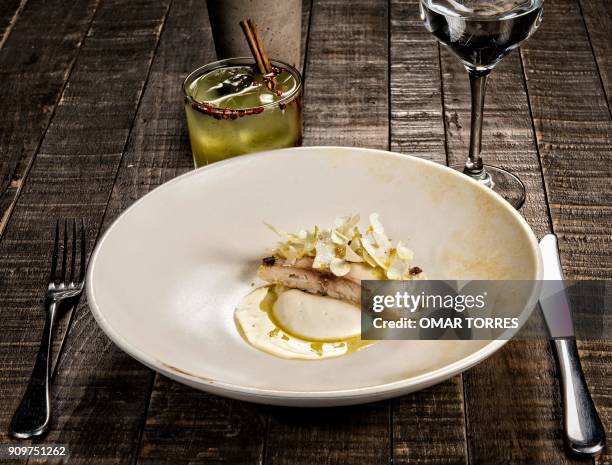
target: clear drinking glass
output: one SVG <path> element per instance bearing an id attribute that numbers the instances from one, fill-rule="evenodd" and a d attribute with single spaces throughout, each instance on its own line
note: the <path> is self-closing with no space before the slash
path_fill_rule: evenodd
<path id="1" fill-rule="evenodd" d="M 427 30 L 433 34 L 439 42 L 448 47 L 461 61 L 467 70 L 469 75 L 472 99 L 470 144 L 467 162 L 460 167 L 454 167 L 496 191 L 518 209 L 525 201 L 525 187 L 517 176 L 501 168 L 483 164 L 481 153 L 481 140 L 485 92 L 488 75 L 500 60 L 532 35 L 539 26 L 542 20 L 543 0 L 420 0 L 421 17 Z"/>
<path id="2" fill-rule="evenodd" d="M 301 145 L 303 124 L 301 97 L 302 93 L 302 81 L 300 73 L 290 65 L 279 61 L 271 60 L 274 71 L 274 87 L 268 85 L 255 66 L 253 58 L 231 58 L 209 64 L 195 70 L 183 82 L 184 101 L 188 129 L 195 168 L 238 155 L 260 151 L 297 146 Z"/>

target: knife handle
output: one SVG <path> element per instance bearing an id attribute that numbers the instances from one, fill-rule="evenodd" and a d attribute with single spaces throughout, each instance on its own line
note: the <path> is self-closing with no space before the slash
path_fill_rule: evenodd
<path id="1" fill-rule="evenodd" d="M 571 338 L 557 338 L 552 340 L 552 344 L 558 364 L 560 374 L 563 403 L 564 431 L 564 441 L 569 450 L 576 455 L 584 457 L 592 457 L 601 453 L 605 446 L 606 439 L 603 426 L 592 399 L 584 376 L 575 339 Z"/>

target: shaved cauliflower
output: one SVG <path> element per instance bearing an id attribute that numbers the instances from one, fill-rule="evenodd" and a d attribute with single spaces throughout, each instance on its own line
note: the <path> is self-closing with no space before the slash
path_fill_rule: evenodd
<path id="1" fill-rule="evenodd" d="M 273 251 L 274 255 L 284 259 L 288 265 L 294 265 L 299 258 L 307 257 L 313 258 L 313 269 L 328 270 L 336 276 L 344 276 L 350 272 L 352 263 L 363 263 L 382 272 L 385 277 L 390 280 L 403 280 L 419 278 L 423 277 L 420 268 L 411 266 L 414 254 L 403 242 L 399 241 L 394 247 L 391 241 L 387 236 L 377 213 L 372 213 L 369 218 L 369 225 L 363 233 L 359 228 L 358 224 L 360 220 L 359 215 L 352 215 L 336 219 L 332 229 L 319 229 L 316 225 L 313 230 L 303 230 L 296 234 L 287 232 L 270 225 L 266 224 L 270 229 L 283 239 Z"/>

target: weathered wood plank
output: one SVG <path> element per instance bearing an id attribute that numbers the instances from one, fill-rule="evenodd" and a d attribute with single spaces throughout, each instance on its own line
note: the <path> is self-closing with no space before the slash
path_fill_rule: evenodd
<path id="1" fill-rule="evenodd" d="M 446 164 L 445 132 L 441 90 L 441 80 L 438 45 L 434 38 L 426 31 L 418 14 L 419 0 L 392 0 L 390 14 L 390 68 L 391 150 L 409 154 Z M 398 464 L 467 464 L 467 452 L 462 377 L 458 376 L 437 386 L 392 401 L 392 427 L 393 463 Z"/>
<path id="2" fill-rule="evenodd" d="M 547 5 L 546 19 L 537 35 L 522 48 L 530 100 L 555 231 L 558 235 L 566 272 L 570 278 L 609 278 L 612 274 L 612 235 L 609 230 L 612 223 L 612 165 L 611 161 L 612 138 L 612 122 L 578 5 L 572 0 L 561 0 Z M 572 41 L 564 40 L 571 33 Z"/>
<path id="3" fill-rule="evenodd" d="M 0 4 L 0 49 L 2 48 L 12 28 L 16 22 L 27 0 L 3 0 Z"/>
<path id="4" fill-rule="evenodd" d="M 560 433 L 561 418 L 553 363 L 547 343 L 543 341 L 520 341 L 510 343 L 492 357 L 464 374 L 464 389 L 470 463 L 479 464 L 574 463 L 564 455 Z M 513 53 L 504 59 L 491 75 L 485 104 L 483 138 L 483 157 L 485 161 L 512 171 L 522 179 L 527 189 L 527 200 L 521 212 L 539 237 L 551 230 L 538 158 L 519 54 Z M 465 162 L 469 143 L 470 97 L 467 73 L 459 61 L 443 47 L 441 53 L 449 161 L 456 164 Z"/>
<path id="5" fill-rule="evenodd" d="M 266 453 L 266 463 L 275 464 L 364 464 L 373 465 L 390 463 L 389 456 L 390 449 L 389 436 L 389 402 L 379 402 L 352 407 L 316 409 L 272 408 Z"/>
<path id="6" fill-rule="evenodd" d="M 315 1 L 313 5 L 306 67 L 305 108 L 305 145 L 352 145 L 387 149 L 388 145 L 388 14 L 386 2 L 361 0 L 350 2 L 337 0 L 329 2 Z M 269 431 L 264 462 L 272 464 L 311 465 L 315 463 L 342 464 L 387 464 L 390 458 L 389 402 L 383 402 L 365 406 L 337 409 L 271 409 Z"/>
<path id="7" fill-rule="evenodd" d="M 329 2 L 313 1 L 309 49 L 306 66 L 308 78 L 305 89 L 305 145 L 338 145 L 383 148 L 388 148 L 388 64 L 387 3 L 382 1 L 369 2 L 364 0 L 349 2 L 334 0 Z"/>
<path id="8" fill-rule="evenodd" d="M 141 446 L 138 460 L 138 464 L 212 464 L 253 465 L 262 463 L 267 423 L 267 410 L 263 407 L 248 403 L 231 400 L 203 393 L 157 375 Z"/>
<path id="9" fill-rule="evenodd" d="M 37 148 L 48 125 L 93 16 L 98 0 L 79 0 L 75 3 L 56 1 L 31 0 L 24 7 L 18 22 L 11 26 L 10 34 L 6 31 L 6 41 L 0 49 L 0 125 L 0 193 L 0 237 L 5 227 L 33 160 Z"/>
<path id="10" fill-rule="evenodd" d="M 546 4 L 546 18 L 539 33 L 522 48 L 529 97 L 553 222 L 553 229 L 559 238 L 562 262 L 568 279 L 609 279 L 612 275 L 612 175 L 612 121 L 608 105 L 579 6 L 574 0 L 560 0 Z M 609 366 L 612 349 L 611 341 L 584 341 L 580 347 L 587 379 L 609 437 L 612 428 L 612 401 Z M 598 459 L 597 464 L 612 464 L 612 454 L 608 453 Z M 609 84 L 609 75 L 600 61 L 604 86 Z M 596 36 L 590 36 L 599 61 L 598 40 Z M 586 16 L 587 25 L 594 20 Z M 608 22 L 603 31 L 611 27 Z"/>
<path id="11" fill-rule="evenodd" d="M 607 97 L 609 109 L 612 109 L 612 13 L 609 2 L 605 0 L 579 0 L 587 30 L 589 40 L 598 65 L 598 69 L 604 88 Z"/>
<path id="12" fill-rule="evenodd" d="M 548 350 L 548 343 L 539 341 L 511 341 L 496 355 L 464 375 L 468 421 L 467 427 L 471 464 L 528 464 L 532 463 L 553 464 L 580 464 L 565 455 L 562 440 L 562 424 L 559 395 L 553 361 Z"/>
<path id="13" fill-rule="evenodd" d="M 462 465 L 468 463 L 463 394 L 462 376 L 457 376 L 449 380 L 420 392 L 392 400 L 393 414 L 393 464 L 401 464 Z"/>
<path id="14" fill-rule="evenodd" d="M 24 183 L 24 178 L 31 164 L 40 140 L 47 127 L 85 35 L 88 30 L 97 5 L 95 0 L 81 0 L 72 4 L 59 1 L 46 2 L 31 0 L 23 10 L 20 21 L 14 25 L 0 52 L 0 168 L 0 236 L 5 226 L 17 195 Z M 5 442 L 10 418 L 31 371 L 44 321 L 42 305 L 46 279 L 48 275 L 54 224 L 47 216 L 35 213 L 30 214 L 22 210 L 11 235 L 0 243 L 0 315 L 3 323 L 0 335 L 0 357 L 3 373 L 0 383 L 0 397 L 6 407 L 0 414 L 0 441 Z M 57 330 L 56 354 L 65 329 L 65 317 Z M 41 204 L 46 205 L 55 199 L 42 199 Z M 45 223 L 36 223 L 44 217 Z"/>
<path id="15" fill-rule="evenodd" d="M 0 245 L 0 315 L 4 326 L 0 355 L 2 368 L 7 367 L 0 383 L 4 408 L 0 414 L 0 434 L 4 437 L 12 413 L 24 388 L 32 366 L 43 322 L 40 306 L 48 270 L 48 253 L 51 249 L 55 217 L 84 217 L 87 223 L 89 243 L 93 243 L 103 215 L 133 120 L 168 6 L 167 2 L 109 0 L 102 4 L 96 15 L 45 136 Z M 69 435 L 82 435 L 84 431 L 67 427 L 60 432 L 52 432 L 48 439 L 56 443 L 67 442 Z M 77 455 L 89 449 L 89 454 L 98 453 L 90 443 L 81 443 L 74 451 Z M 66 395 L 58 398 L 78 411 L 83 405 L 69 403 L 75 397 Z M 40 17 L 38 23 L 24 22 L 31 32 L 45 23 Z M 86 388 L 88 397 L 97 399 L 96 384 Z M 114 396 L 108 403 L 129 404 L 129 399 Z M 71 15 L 75 8 L 72 3 L 64 14 Z M 17 26 L 6 46 L 17 36 Z M 60 418 L 64 415 L 61 404 L 58 410 Z M 64 53 L 60 46 L 54 53 Z"/>
<path id="16" fill-rule="evenodd" d="M 391 150 L 413 155 L 446 164 L 445 134 L 443 121 L 440 68 L 438 57 L 438 43 L 425 29 L 419 15 L 419 0 L 391 0 L 390 35 L 390 64 Z"/>

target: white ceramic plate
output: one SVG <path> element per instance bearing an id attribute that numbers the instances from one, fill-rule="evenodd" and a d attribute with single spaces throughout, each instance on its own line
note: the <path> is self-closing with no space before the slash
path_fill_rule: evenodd
<path id="1" fill-rule="evenodd" d="M 500 197 L 465 176 L 440 165 L 409 156 L 368 149 L 328 147 L 304 147 L 244 156 L 197 170 L 170 181 L 134 204 L 108 229 L 95 250 L 88 270 L 87 295 L 92 312 L 101 328 L 121 349 L 156 371 L 188 385 L 220 395 L 261 403 L 300 406 L 344 405 L 374 401 L 418 390 L 448 378 L 483 360 L 501 347 L 504 341 L 383 341 L 351 355 L 320 361 L 283 360 L 249 347 L 237 332 L 233 319 L 234 306 L 252 289 L 259 261 L 278 239 L 263 225 L 265 221 L 287 230 L 330 224 L 336 217 L 358 212 L 365 218 L 372 212 L 378 212 L 391 238 L 405 239 L 416 254 L 415 260 L 432 279 L 541 279 L 542 269 L 536 238 L 520 215 Z"/>

